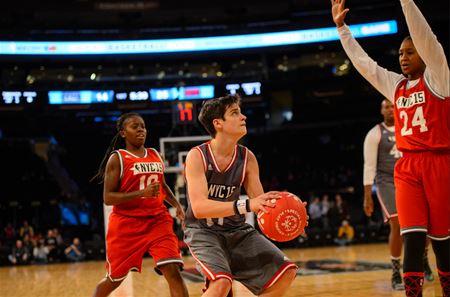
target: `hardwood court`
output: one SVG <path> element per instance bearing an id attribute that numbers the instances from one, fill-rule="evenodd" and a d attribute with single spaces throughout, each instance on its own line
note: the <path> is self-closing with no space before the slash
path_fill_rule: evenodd
<path id="1" fill-rule="evenodd" d="M 38 265 L 18 267 L 0 267 L 0 297 L 87 297 L 91 295 L 96 284 L 105 274 L 105 266 L 103 261 L 92 261 L 83 263 L 67 264 Z M 404 296 L 404 292 L 393 292 L 390 287 L 390 269 L 376 270 L 378 271 L 329 273 L 320 275 L 299 275 L 285 297 L 314 296 L 328 297 L 345 296 L 379 296 Z M 369 245 L 356 245 L 348 247 L 332 247 L 293 249 L 284 251 L 293 260 L 309 260 L 336 259 L 350 262 L 363 261 L 389 264 L 388 244 L 371 244 Z M 151 258 L 144 258 L 142 273 L 131 273 L 118 289 L 110 296 L 117 297 L 170 297 L 164 278 L 153 272 L 152 267 L 153 263 Z M 436 270 L 434 254 L 430 249 L 429 257 L 435 277 L 433 282 L 425 282 L 424 289 L 424 297 L 442 296 Z M 200 297 L 203 283 L 186 280 L 191 297 Z M 233 286 L 234 296 L 239 297 L 253 296 L 245 287 L 235 282 Z M 190 268 L 194 267 L 194 261 L 192 257 L 185 257 L 185 267 Z"/>

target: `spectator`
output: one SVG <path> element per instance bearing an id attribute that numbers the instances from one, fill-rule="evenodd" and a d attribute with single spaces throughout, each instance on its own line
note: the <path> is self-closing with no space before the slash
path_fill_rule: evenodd
<path id="1" fill-rule="evenodd" d="M 35 263 L 40 264 L 44 264 L 48 262 L 48 255 L 49 253 L 48 249 L 45 245 L 45 241 L 44 239 L 40 239 L 37 243 L 33 250 L 33 254 Z"/>
<path id="2" fill-rule="evenodd" d="M 27 220 L 26 219 L 23 223 L 23 224 L 19 231 L 19 234 L 21 238 L 25 238 L 23 237 L 27 234 L 31 237 L 29 238 L 33 237 L 34 233 L 33 227 L 30 225 L 29 224 Z"/>
<path id="3" fill-rule="evenodd" d="M 353 241 L 354 235 L 354 229 L 349 223 L 347 220 L 343 220 L 341 225 L 338 230 L 338 234 L 334 241 L 338 244 L 342 246 L 348 245 L 349 244 Z"/>
<path id="4" fill-rule="evenodd" d="M 338 228 L 341 224 L 343 220 L 349 220 L 350 216 L 349 217 L 348 207 L 346 202 L 342 197 L 340 194 L 335 194 L 335 199 L 331 206 L 329 210 L 329 222 L 331 227 L 334 228 Z"/>
<path id="5" fill-rule="evenodd" d="M 321 227 L 321 217 L 322 215 L 320 203 L 320 198 L 316 196 L 315 196 L 311 204 L 309 204 L 308 214 L 309 216 L 309 225 L 311 228 L 316 227 Z"/>
<path id="6" fill-rule="evenodd" d="M 57 241 L 55 237 L 53 229 L 48 229 L 47 235 L 45 239 L 45 245 L 48 250 L 48 260 L 49 262 L 53 262 L 60 259 L 58 259 Z"/>
<path id="7" fill-rule="evenodd" d="M 85 255 L 82 250 L 81 245 L 79 238 L 75 237 L 73 240 L 73 242 L 70 246 L 66 248 L 64 252 L 66 256 L 66 258 L 70 261 L 76 262 L 81 261 L 85 258 Z"/>
<path id="8" fill-rule="evenodd" d="M 27 251 L 30 256 L 32 256 L 33 248 L 33 243 L 29 234 L 27 233 L 25 233 L 24 237 L 22 239 L 23 245 L 24 247 Z M 32 260 L 31 258 L 30 260 Z"/>
<path id="9" fill-rule="evenodd" d="M 328 194 L 324 194 L 322 197 L 321 204 L 322 221 L 324 229 L 329 229 L 329 224 L 328 213 L 331 205 L 330 204 L 329 198 Z"/>
<path id="10" fill-rule="evenodd" d="M 4 237 L 6 241 L 7 246 L 8 244 L 12 245 L 13 241 L 14 242 L 16 234 L 16 232 L 14 228 L 11 223 L 7 223 L 6 227 L 4 229 Z"/>
<path id="11" fill-rule="evenodd" d="M 9 260 L 13 265 L 28 264 L 30 260 L 30 256 L 29 252 L 23 245 L 23 244 L 22 240 L 16 240 L 16 244 L 14 248 L 13 246 L 12 252 L 8 257 Z"/>

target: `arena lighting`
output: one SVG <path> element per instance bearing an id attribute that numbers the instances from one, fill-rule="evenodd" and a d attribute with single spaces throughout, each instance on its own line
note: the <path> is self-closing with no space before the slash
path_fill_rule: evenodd
<path id="1" fill-rule="evenodd" d="M 227 50 L 290 45 L 332 41 L 340 39 L 335 27 L 267 33 L 208 37 L 150 40 L 93 41 L 64 41 L 60 42 L 48 41 L 0 41 L 0 55 L 97 55 L 120 54 L 148 54 L 224 50 Z M 385 21 L 351 25 L 350 28 L 355 38 L 360 38 L 377 36 L 397 33 L 397 23 L 394 19 Z"/>

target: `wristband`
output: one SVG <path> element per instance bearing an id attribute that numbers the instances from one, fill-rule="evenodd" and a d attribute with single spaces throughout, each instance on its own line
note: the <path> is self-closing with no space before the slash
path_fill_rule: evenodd
<path id="1" fill-rule="evenodd" d="M 239 215 L 239 212 L 237 206 L 237 201 L 239 200 L 235 200 L 233 203 L 233 207 L 235 215 Z"/>
<path id="2" fill-rule="evenodd" d="M 237 200 L 236 201 L 236 206 L 239 213 L 240 214 L 242 215 L 247 213 L 246 204 L 247 204 L 245 200 L 239 200 L 241 199 Z"/>
<path id="3" fill-rule="evenodd" d="M 250 199 L 246 199 L 245 202 L 246 200 L 246 210 L 247 212 L 251 212 L 250 203 Z"/>

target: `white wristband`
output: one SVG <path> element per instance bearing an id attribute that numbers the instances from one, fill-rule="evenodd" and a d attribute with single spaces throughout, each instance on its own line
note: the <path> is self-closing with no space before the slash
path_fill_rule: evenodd
<path id="1" fill-rule="evenodd" d="M 239 214 L 246 214 L 247 212 L 246 205 L 246 201 L 244 200 L 237 200 L 236 204 Z"/>

